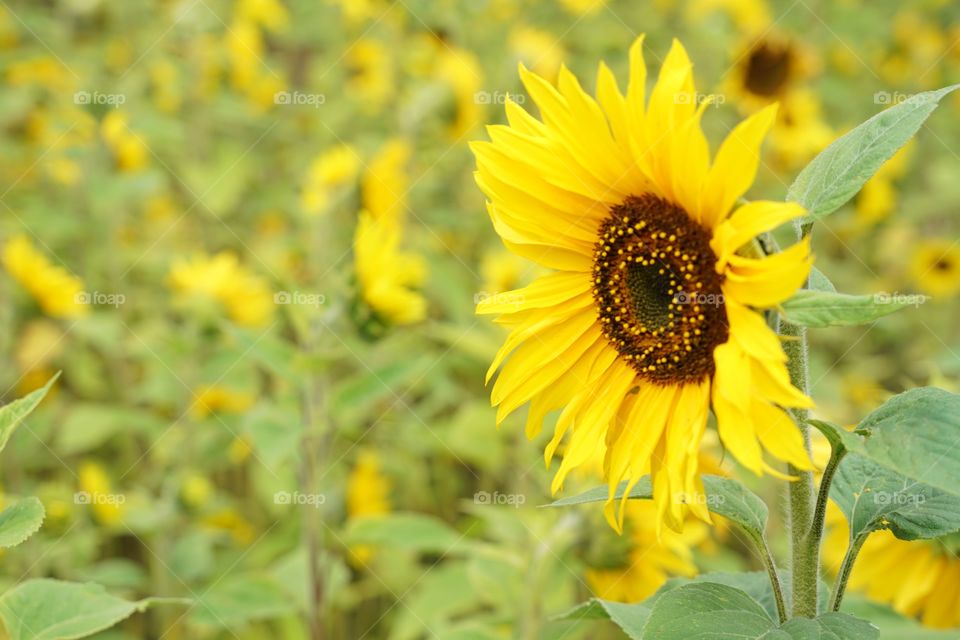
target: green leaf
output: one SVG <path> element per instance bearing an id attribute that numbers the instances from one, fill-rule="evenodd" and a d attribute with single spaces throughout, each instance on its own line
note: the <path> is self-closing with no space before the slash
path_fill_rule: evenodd
<path id="1" fill-rule="evenodd" d="M 43 506 L 39 499 L 35 497 L 29 497 L 20 500 L 0 513 L 0 547 L 12 547 L 20 544 L 41 528 L 45 513 Z"/>
<path id="2" fill-rule="evenodd" d="M 191 617 L 197 623 L 229 629 L 250 621 L 274 618 L 294 612 L 297 608 L 285 589 L 276 581 L 268 577 L 254 575 L 232 577 L 214 583 L 209 590 L 202 595 Z"/>
<path id="3" fill-rule="evenodd" d="M 68 640 L 85 637 L 113 626 L 138 611 L 143 612 L 148 606 L 165 602 L 187 603 L 182 599 L 149 598 L 132 602 L 110 595 L 102 586 L 92 583 L 76 583 L 47 579 L 33 579 L 22 583 L 0 596 L 0 613 L 11 640 Z"/>
<path id="4" fill-rule="evenodd" d="M 960 475 L 960 396 L 931 386 L 911 390 L 895 396 L 864 418 L 854 431 L 850 432 L 828 422 L 811 420 L 811 424 L 838 441 L 850 452 L 861 455 L 883 468 L 914 482 L 921 483 L 955 496 L 960 496 L 960 484 L 956 483 Z"/>
<path id="5" fill-rule="evenodd" d="M 438 518 L 418 513 L 394 513 L 386 515 L 366 517 L 351 521 L 347 527 L 344 538 L 350 544 L 364 544 L 397 548 L 430 553 L 447 553 L 462 540 L 463 536 Z"/>
<path id="6" fill-rule="evenodd" d="M 641 637 L 645 640 L 728 640 L 754 638 L 777 639 L 781 637 L 770 633 L 776 626 L 762 606 L 743 591 L 730 586 L 713 583 L 693 583 L 676 588 L 659 597 L 652 607 Z"/>
<path id="7" fill-rule="evenodd" d="M 14 431 L 25 418 L 36 408 L 46 395 L 60 374 L 58 373 L 41 388 L 0 408 L 0 452 L 4 449 Z"/>
<path id="8" fill-rule="evenodd" d="M 608 619 L 615 623 L 631 639 L 638 640 L 642 638 L 642 630 L 650 615 L 651 607 L 644 604 L 627 604 L 594 598 L 557 617 L 556 620 L 566 620 L 570 621 Z"/>
<path id="9" fill-rule="evenodd" d="M 955 85 L 934 91 L 920 93 L 874 116 L 831 144 L 803 169 L 786 194 L 788 200 L 797 202 L 806 208 L 810 218 L 819 219 L 829 215 L 853 197 L 868 179 L 914 135 L 937 106 L 941 99 L 960 85 Z"/>
<path id="10" fill-rule="evenodd" d="M 859 454 L 848 454 L 841 462 L 831 486 L 831 497 L 843 511 L 850 526 L 851 540 L 878 529 L 889 528 L 899 539 L 910 540 L 934 538 L 960 530 L 960 497 L 906 478 L 877 464 Z"/>
<path id="11" fill-rule="evenodd" d="M 824 273 L 816 267 L 812 267 L 808 278 L 807 289 L 815 291 L 828 292 L 836 293 L 836 288 L 834 285 Z"/>
<path id="12" fill-rule="evenodd" d="M 843 613 L 829 612 L 814 619 L 804 618 L 793 618 L 781 626 L 781 631 L 788 633 L 792 640 L 874 640 L 880 637 L 879 630 L 869 622 Z"/>
<path id="13" fill-rule="evenodd" d="M 819 328 L 833 326 L 849 326 L 865 324 L 908 306 L 916 306 L 926 300 L 923 295 L 900 295 L 894 296 L 884 293 L 869 295 L 852 295 L 806 289 L 801 289 L 781 305 L 781 312 L 785 319 L 793 324 L 813 328 Z"/>
<path id="14" fill-rule="evenodd" d="M 706 505 L 709 511 L 728 518 L 754 534 L 762 535 L 766 525 L 768 510 L 766 504 L 757 496 L 737 481 L 720 476 L 704 475 L 703 479 L 706 496 Z M 557 507 L 596 502 L 606 501 L 608 497 L 608 487 L 597 487 L 579 495 L 558 500 L 546 506 Z M 649 476 L 645 476 L 630 490 L 629 499 L 652 499 L 652 486 Z M 622 482 L 615 492 L 615 498 L 621 498 L 627 482 Z"/>
<path id="15" fill-rule="evenodd" d="M 958 635 L 956 630 L 934 629 L 922 626 L 918 621 L 912 618 L 907 618 L 886 605 L 877 603 L 857 594 L 849 594 L 844 598 L 842 608 L 844 612 L 868 620 L 879 628 L 881 638 L 889 638 L 899 640 L 956 640 Z"/>

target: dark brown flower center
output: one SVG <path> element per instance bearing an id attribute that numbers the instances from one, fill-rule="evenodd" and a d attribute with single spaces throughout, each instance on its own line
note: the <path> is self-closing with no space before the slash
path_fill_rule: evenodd
<path id="1" fill-rule="evenodd" d="M 713 349 L 728 339 L 728 325 L 721 287 L 723 277 L 716 273 L 716 257 L 709 244 L 711 235 L 682 209 L 651 194 L 628 197 L 624 202 L 611 208 L 609 218 L 601 225 L 594 255 L 594 296 L 603 333 L 620 354 L 643 378 L 664 385 L 701 381 L 714 373 Z"/>
<path id="2" fill-rule="evenodd" d="M 748 55 L 744 83 L 747 90 L 752 93 L 764 97 L 773 97 L 781 91 L 788 81 L 793 63 L 791 51 L 788 45 L 780 45 L 764 41 L 755 45 Z"/>

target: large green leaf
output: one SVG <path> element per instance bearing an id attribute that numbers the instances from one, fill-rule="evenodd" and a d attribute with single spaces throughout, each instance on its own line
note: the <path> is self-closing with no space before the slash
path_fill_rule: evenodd
<path id="1" fill-rule="evenodd" d="M 766 525 L 768 514 L 767 506 L 761 499 L 737 481 L 720 476 L 704 475 L 703 479 L 706 496 L 706 507 L 712 512 L 730 519 L 754 534 L 762 535 Z M 603 501 L 608 499 L 608 487 L 597 487 L 581 494 L 556 501 L 547 506 L 556 507 Z M 630 490 L 629 499 L 652 499 L 652 486 L 649 476 L 645 476 Z M 621 498 L 626 487 L 626 482 L 622 482 L 615 491 L 615 498 Z"/>
<path id="2" fill-rule="evenodd" d="M 794 618 L 781 626 L 781 631 L 788 633 L 791 640 L 872 640 L 880 637 L 878 628 L 867 621 L 843 613 L 829 612 L 814 619 L 804 618 Z"/>
<path id="3" fill-rule="evenodd" d="M 43 506 L 39 499 L 35 497 L 29 497 L 20 500 L 4 510 L 0 515 L 0 547 L 10 547 L 18 545 L 35 533 L 40 528 L 45 514 Z"/>
<path id="4" fill-rule="evenodd" d="M 846 613 L 868 620 L 879 628 L 881 637 L 899 640 L 956 640 L 960 634 L 957 629 L 934 629 L 922 626 L 917 620 L 905 617 L 886 605 L 869 600 L 863 596 L 852 594 L 844 598 L 842 609 Z"/>
<path id="5" fill-rule="evenodd" d="M 920 93 L 874 116 L 831 144 L 804 168 L 788 190 L 787 199 L 797 202 L 806 208 L 810 217 L 814 219 L 823 218 L 836 210 L 854 196 L 868 179 L 901 147 L 908 142 L 936 107 L 941 99 L 960 85 L 955 85 L 938 90 Z"/>
<path id="6" fill-rule="evenodd" d="M 138 611 L 143 611 L 150 605 L 165 602 L 185 603 L 185 600 L 151 598 L 132 602 L 110 595 L 102 586 L 91 583 L 76 583 L 47 579 L 34 579 L 22 583 L 0 596 L 0 613 L 11 640 L 68 640 L 85 637 L 108 628 L 121 621 Z"/>
<path id="7" fill-rule="evenodd" d="M 651 611 L 650 607 L 645 604 L 627 604 L 594 598 L 557 617 L 558 620 L 585 620 L 608 619 L 615 623 L 631 640 L 639 640 L 643 637 L 642 632 Z"/>
<path id="8" fill-rule="evenodd" d="M 0 408 L 0 452 L 4 449 L 12 434 L 19 425 L 41 402 L 59 376 L 59 372 L 41 388 Z"/>
<path id="9" fill-rule="evenodd" d="M 770 634 L 776 626 L 763 607 L 743 591 L 730 586 L 713 583 L 695 583 L 679 587 L 668 592 L 656 600 L 649 615 L 641 637 L 645 640 L 687 640 L 704 639 L 727 640 L 753 638 L 779 638 Z"/>
<path id="10" fill-rule="evenodd" d="M 887 294 L 861 295 L 852 295 L 830 292 L 801 289 L 781 305 L 781 314 L 792 324 L 813 328 L 819 328 L 831 326 L 848 326 L 865 324 L 905 307 L 919 304 L 924 300 L 924 296 L 891 296 Z"/>
<path id="11" fill-rule="evenodd" d="M 934 538 L 960 530 L 960 497 L 909 479 L 885 468 L 858 454 L 848 454 L 841 462 L 831 486 L 831 496 L 845 514 L 849 524 L 852 539 L 878 529 L 889 528 L 899 538 L 906 540 Z"/>
<path id="12" fill-rule="evenodd" d="M 960 496 L 960 418 L 960 396 L 931 386 L 911 390 L 893 397 L 869 415 L 851 432 L 827 422 L 814 420 L 809 421 L 833 440 L 839 441 L 849 452 L 858 454 L 878 465 L 913 482 L 924 484 L 952 495 Z"/>

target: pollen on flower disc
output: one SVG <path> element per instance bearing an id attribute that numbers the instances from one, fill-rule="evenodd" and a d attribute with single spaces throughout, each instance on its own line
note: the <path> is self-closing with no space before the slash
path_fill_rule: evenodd
<path id="1" fill-rule="evenodd" d="M 652 194 L 628 197 L 623 203 L 611 207 L 609 217 L 600 227 L 594 254 L 593 293 L 603 334 L 624 359 L 645 379 L 664 385 L 699 382 L 714 373 L 713 350 L 728 340 L 729 330 L 721 287 L 723 277 L 716 272 L 716 257 L 710 246 L 710 233 L 680 208 Z"/>

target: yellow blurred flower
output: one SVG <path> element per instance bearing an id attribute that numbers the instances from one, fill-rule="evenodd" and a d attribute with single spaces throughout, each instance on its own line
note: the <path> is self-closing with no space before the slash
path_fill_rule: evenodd
<path id="1" fill-rule="evenodd" d="M 769 138 L 771 153 L 776 164 L 781 167 L 791 169 L 803 166 L 833 141 L 834 132 L 823 119 L 820 102 L 812 92 L 803 89 L 790 92 L 780 104 L 780 109 Z"/>
<path id="2" fill-rule="evenodd" d="M 150 66 L 150 74 L 154 104 L 159 111 L 166 113 L 175 113 L 180 109 L 182 98 L 180 87 L 179 72 L 176 66 L 168 60 L 161 60 Z"/>
<path id="3" fill-rule="evenodd" d="M 191 259 L 180 258 L 174 261 L 167 280 L 174 291 L 186 297 L 212 300 L 222 305 L 231 319 L 239 325 L 257 327 L 266 325 L 271 319 L 274 309 L 273 296 L 266 280 L 255 274 L 242 265 L 234 253 L 226 250 L 212 256 L 196 256 Z"/>
<path id="4" fill-rule="evenodd" d="M 360 211 L 354 242 L 354 259 L 360 297 L 378 317 L 390 324 L 401 325 L 417 323 L 426 317 L 426 300 L 413 289 L 423 284 L 426 276 L 426 264 L 420 255 L 400 252 L 401 222 L 390 216 L 375 217 L 366 211 Z"/>
<path id="5" fill-rule="evenodd" d="M 17 383 L 18 395 L 22 396 L 43 386 L 55 373 L 55 369 L 52 365 L 53 361 L 61 355 L 66 347 L 65 334 L 57 324 L 45 319 L 36 319 L 29 322 L 18 337 L 14 352 L 14 357 L 20 377 Z M 51 394 L 56 392 L 57 384 L 51 390 Z"/>
<path id="6" fill-rule="evenodd" d="M 141 137 L 130 130 L 127 115 L 115 108 L 105 116 L 101 124 L 101 134 L 105 143 L 112 153 L 118 168 L 122 171 L 137 171 L 143 169 L 149 163 L 149 150 Z"/>
<path id="7" fill-rule="evenodd" d="M 53 56 L 42 56 L 12 63 L 7 67 L 6 76 L 7 82 L 12 86 L 35 86 L 42 87 L 52 92 L 64 93 L 70 90 L 74 85 L 74 78 L 68 69 Z"/>
<path id="8" fill-rule="evenodd" d="M 79 164 L 75 161 L 65 156 L 53 156 L 43 161 L 43 165 L 46 172 L 55 182 L 65 186 L 73 186 L 78 183 L 82 175 L 82 170 Z"/>
<path id="9" fill-rule="evenodd" d="M 369 20 L 382 16 L 384 10 L 384 6 L 382 0 L 327 0 L 328 3 L 339 8 L 343 17 L 344 21 L 353 26 L 361 24 Z"/>
<path id="10" fill-rule="evenodd" d="M 218 41 L 211 34 L 201 34 L 191 39 L 189 54 L 189 67 L 195 70 L 194 94 L 201 100 L 208 101 L 216 96 L 220 86 L 220 80 L 223 69 Z"/>
<path id="11" fill-rule="evenodd" d="M 17 26 L 15 20 L 11 15 L 10 11 L 5 7 L 0 7 L 0 50 L 7 50 L 15 48 L 19 42 L 19 35 Z"/>
<path id="12" fill-rule="evenodd" d="M 352 44 L 345 54 L 346 68 L 348 72 L 347 85 L 348 92 L 359 102 L 362 108 L 370 112 L 377 112 L 395 93 L 395 73 L 393 55 L 383 43 L 371 38 L 361 38 Z"/>
<path id="13" fill-rule="evenodd" d="M 207 527 L 228 533 L 236 545 L 246 546 L 252 543 L 256 538 L 256 530 L 251 523 L 233 508 L 226 508 L 204 518 L 201 523 Z"/>
<path id="14" fill-rule="evenodd" d="M 861 225 L 868 226 L 884 220 L 893 212 L 897 205 L 897 193 L 893 183 L 904 174 L 914 145 L 912 143 L 903 147 L 880 168 L 865 184 L 858 195 L 855 203 L 856 221 Z"/>
<path id="15" fill-rule="evenodd" d="M 409 142 L 403 139 L 395 138 L 383 145 L 366 168 L 362 180 L 362 206 L 376 218 L 392 217 L 397 218 L 403 216 L 406 210 L 407 194 L 409 187 L 409 178 L 406 170 L 412 154 L 412 148 Z"/>
<path id="16" fill-rule="evenodd" d="M 920 291 L 932 296 L 949 296 L 957 293 L 960 288 L 960 243 L 944 239 L 928 239 L 917 242 L 911 261 L 910 272 L 915 284 Z"/>
<path id="17" fill-rule="evenodd" d="M 193 417 L 199 419 L 215 413 L 222 414 L 237 414 L 242 413 L 251 407 L 255 401 L 252 394 L 245 392 L 237 391 L 221 385 L 202 386 L 195 395 L 190 411 Z"/>
<path id="18" fill-rule="evenodd" d="M 757 33 L 766 28 L 773 22 L 765 0 L 692 0 L 687 7 L 687 17 L 692 20 L 701 20 L 711 13 L 718 12 L 724 12 L 742 32 L 751 33 Z"/>
<path id="19" fill-rule="evenodd" d="M 9 239 L 4 246 L 2 259 L 4 266 L 10 275 L 29 292 L 45 313 L 53 317 L 78 317 L 88 313 L 88 307 L 81 302 L 84 286 L 82 280 L 61 267 L 54 265 L 32 245 L 25 235 L 20 234 Z"/>
<path id="20" fill-rule="evenodd" d="M 346 496 L 347 521 L 384 515 L 391 511 L 390 494 L 392 487 L 390 480 L 383 474 L 380 461 L 376 453 L 369 451 L 362 452 L 347 479 Z M 366 545 L 356 545 L 350 548 L 350 558 L 353 563 L 360 566 L 367 564 L 374 556 L 374 549 Z"/>
<path id="21" fill-rule="evenodd" d="M 197 508 L 202 506 L 208 502 L 213 493 L 213 485 L 207 477 L 199 474 L 191 474 L 184 479 L 180 488 L 180 497 L 184 504 L 191 508 Z"/>
<path id="22" fill-rule="evenodd" d="M 651 595 L 672 576 L 694 576 L 697 572 L 691 549 L 707 534 L 707 528 L 695 526 L 686 527 L 684 534 L 666 530 L 658 537 L 656 522 L 656 504 L 647 500 L 632 500 L 627 504 L 623 536 L 619 536 L 609 529 L 597 529 L 598 536 L 587 552 L 586 580 L 594 594 L 602 599 L 628 603 L 640 602 Z"/>
<path id="23" fill-rule="evenodd" d="M 308 169 L 301 195 L 301 204 L 304 210 L 312 214 L 321 213 L 325 211 L 340 189 L 354 180 L 359 170 L 360 164 L 360 157 L 353 147 L 342 143 L 325 151 L 315 158 Z"/>
<path id="24" fill-rule="evenodd" d="M 241 464 L 249 459 L 253 451 L 251 444 L 248 439 L 242 436 L 238 436 L 233 439 L 228 449 L 228 458 L 230 462 L 236 465 Z"/>
<path id="25" fill-rule="evenodd" d="M 466 50 L 444 45 L 438 50 L 437 68 L 436 72 L 439 78 L 448 85 L 453 93 L 456 113 L 450 132 L 451 137 L 458 139 L 470 131 L 480 123 L 482 110 L 478 95 L 483 83 L 483 73 L 479 62 L 474 54 Z"/>
<path id="26" fill-rule="evenodd" d="M 76 497 L 77 503 L 89 505 L 92 509 L 96 521 L 108 526 L 118 524 L 122 519 L 124 498 L 123 494 L 117 494 L 113 493 L 112 485 L 106 470 L 101 464 L 91 461 L 86 461 L 80 467 L 78 471 L 79 492 Z"/>
<path id="27" fill-rule="evenodd" d="M 531 27 L 519 26 L 512 30 L 508 39 L 508 43 L 513 53 L 519 60 L 536 73 L 552 82 L 556 80 L 557 73 L 564 59 L 565 52 L 558 38 L 549 32 Z"/>
<path id="28" fill-rule="evenodd" d="M 511 252 L 503 250 L 485 252 L 480 267 L 480 274 L 483 280 L 481 290 L 489 294 L 504 292 L 519 288 L 522 275 L 530 269 L 529 263 L 522 258 Z"/>
<path id="29" fill-rule="evenodd" d="M 767 29 L 758 37 L 751 37 L 740 47 L 733 68 L 724 84 L 724 92 L 736 98 L 736 103 L 741 112 L 749 114 L 774 102 L 783 101 L 788 98 L 790 92 L 798 88 L 800 82 L 811 75 L 815 64 L 812 53 L 795 39 L 773 29 Z"/>
<path id="30" fill-rule="evenodd" d="M 889 604 L 903 615 L 919 618 L 925 626 L 937 628 L 952 628 L 960 626 L 960 609 L 957 605 L 957 595 L 960 591 L 960 560 L 956 555 L 955 543 L 952 539 L 907 541 L 897 539 L 890 530 L 880 530 L 870 534 L 860 551 L 847 585 L 849 590 L 862 592 L 874 600 Z M 823 545 L 823 561 L 828 571 L 834 574 L 838 571 L 849 542 L 849 527 L 840 509 L 831 501 L 827 511 L 827 530 Z"/>
<path id="31" fill-rule="evenodd" d="M 289 15 L 285 6 L 278 0 L 240 0 L 236 6 L 236 17 L 242 21 L 259 26 L 267 31 L 278 32 L 286 28 L 289 22 Z"/>
<path id="32" fill-rule="evenodd" d="M 585 16 L 593 15 L 599 12 L 606 4 L 606 0 L 560 0 L 561 5 L 569 12 L 576 15 Z"/>

